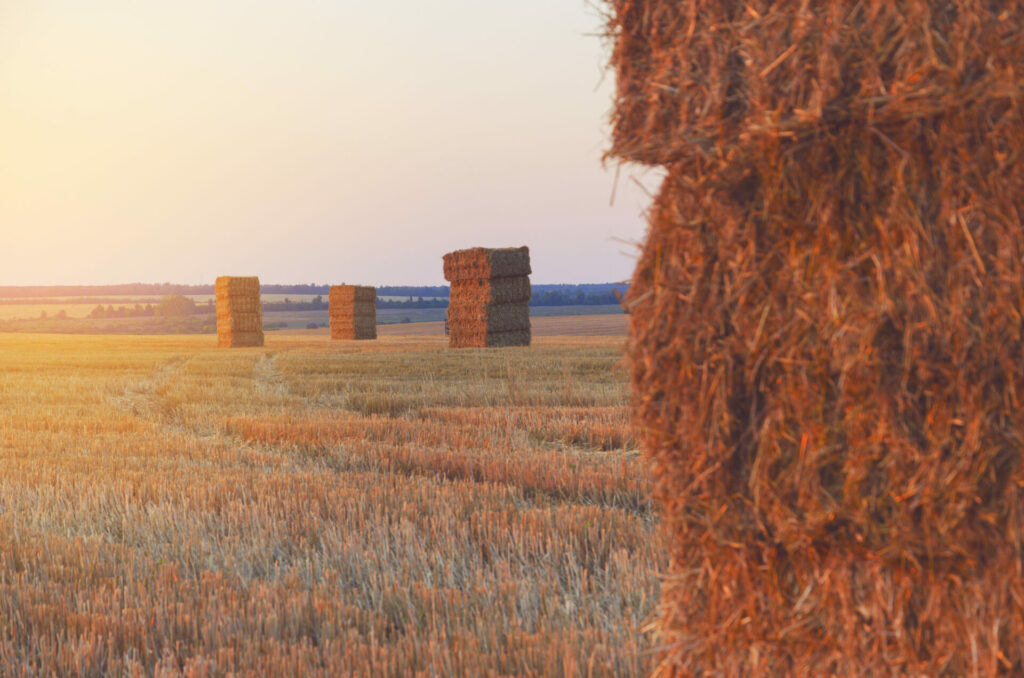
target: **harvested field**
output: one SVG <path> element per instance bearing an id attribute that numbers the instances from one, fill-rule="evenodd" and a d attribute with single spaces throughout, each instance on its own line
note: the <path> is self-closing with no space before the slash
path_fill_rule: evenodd
<path id="1" fill-rule="evenodd" d="M 484 675 L 643 676 L 652 668 L 650 645 L 640 630 L 652 612 L 667 551 L 648 504 L 649 476 L 630 431 L 621 338 L 537 339 L 531 348 L 452 352 L 443 337 L 338 344 L 329 337 L 270 333 L 263 348 L 217 351 L 210 337 L 110 337 L 0 334 L 4 368 L 0 373 L 0 527 L 0 675 L 218 675 L 473 676 Z"/>

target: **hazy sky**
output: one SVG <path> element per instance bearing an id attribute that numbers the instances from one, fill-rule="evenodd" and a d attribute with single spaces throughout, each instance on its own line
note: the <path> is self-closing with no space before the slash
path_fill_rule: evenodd
<path id="1" fill-rule="evenodd" d="M 582 0 L 0 0 L 0 284 L 152 282 L 209 282 L 219 274 L 255 274 L 268 283 L 442 284 L 441 257 L 445 251 L 472 246 L 531 246 L 535 282 L 601 282 L 629 277 L 648 199 L 623 167 L 614 206 L 609 205 L 616 171 L 601 167 L 613 79 L 605 70 L 598 11 Z"/>

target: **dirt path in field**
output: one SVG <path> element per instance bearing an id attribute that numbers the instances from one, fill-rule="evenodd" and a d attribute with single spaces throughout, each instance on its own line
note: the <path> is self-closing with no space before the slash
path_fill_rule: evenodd
<path id="1" fill-rule="evenodd" d="M 191 360 L 193 356 L 176 356 L 157 366 L 150 375 L 126 384 L 108 394 L 108 401 L 121 411 L 159 423 L 167 430 L 177 433 L 187 433 L 198 438 L 207 438 L 211 436 L 193 429 L 167 407 L 162 390 L 179 376 Z M 289 393 L 287 382 L 276 361 L 280 352 L 275 351 L 253 357 L 252 374 L 253 386 L 256 391 L 275 397 L 286 397 Z"/>
<path id="2" fill-rule="evenodd" d="M 145 378 L 124 386 L 124 388 L 108 395 L 108 399 L 114 406 L 123 411 L 134 415 L 149 418 L 164 418 L 159 402 L 160 397 L 157 393 L 158 389 L 165 384 L 179 372 L 191 358 L 187 356 L 176 356 L 158 366 L 149 377 Z"/>
<path id="3" fill-rule="evenodd" d="M 257 358 L 253 367 L 253 374 L 257 388 L 276 395 L 284 396 L 288 395 L 289 391 L 286 381 L 276 362 L 278 352 L 270 353 Z"/>
<path id="4" fill-rule="evenodd" d="M 628 328 L 628 314 L 602 314 L 596 315 L 537 317 L 531 319 L 533 337 L 572 336 L 626 336 Z M 382 325 L 377 326 L 378 335 L 383 337 L 394 336 L 444 336 L 444 322 L 420 322 Z"/>

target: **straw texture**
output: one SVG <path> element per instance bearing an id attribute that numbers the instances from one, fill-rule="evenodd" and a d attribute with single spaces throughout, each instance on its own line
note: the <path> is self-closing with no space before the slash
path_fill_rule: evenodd
<path id="1" fill-rule="evenodd" d="M 329 291 L 329 319 L 331 338 L 337 340 L 373 340 L 377 338 L 376 325 L 376 305 L 377 293 L 375 287 L 367 286 L 342 285 L 331 287 Z"/>
<path id="2" fill-rule="evenodd" d="M 656 475 L 656 491 L 674 546 L 662 597 L 660 674 L 668 676 L 833 675 L 1024 675 L 1024 408 L 1024 230 L 1024 119 L 1020 106 L 1024 65 L 1024 9 L 1015 1 L 775 2 L 612 0 L 611 32 L 618 82 L 612 155 L 668 169 L 630 292 L 632 376 L 636 418 Z"/>
<path id="3" fill-rule="evenodd" d="M 264 341 L 260 295 L 260 285 L 258 277 L 239 277 L 221 276 L 215 281 L 218 345 L 223 348 L 263 346 Z"/>
<path id="4" fill-rule="evenodd" d="M 445 279 L 451 282 L 466 280 L 492 280 L 498 278 L 508 278 L 528 276 L 532 273 L 529 256 L 529 250 L 526 246 L 515 248 L 502 248 L 494 249 L 478 247 L 457 251 L 444 255 L 443 262 Z"/>
<path id="5" fill-rule="evenodd" d="M 450 296 L 464 303 L 485 304 L 504 304 L 529 302 L 532 297 L 532 290 L 528 276 L 488 279 L 458 280 L 450 283 Z"/>
<path id="6" fill-rule="evenodd" d="M 520 346 L 530 344 L 531 334 L 528 301 L 531 297 L 529 251 L 527 247 L 498 249 L 474 248 L 445 254 L 443 261 L 445 278 L 451 282 L 449 306 L 447 312 L 450 346 L 454 348 Z"/>

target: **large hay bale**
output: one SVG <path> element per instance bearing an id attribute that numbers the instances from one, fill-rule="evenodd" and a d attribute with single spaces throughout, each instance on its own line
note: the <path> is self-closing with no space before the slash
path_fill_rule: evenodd
<path id="1" fill-rule="evenodd" d="M 531 290 L 528 276 L 531 272 L 528 247 L 498 249 L 476 248 L 457 251 L 444 255 L 444 276 L 451 283 L 449 306 L 447 312 L 450 347 L 457 348 L 529 345 L 531 336 L 528 301 L 531 297 Z"/>
<path id="2" fill-rule="evenodd" d="M 218 347 L 245 347 L 262 346 L 264 341 L 260 295 L 260 285 L 258 277 L 243 277 L 223 276 L 217 278 L 215 285 L 218 341 Z"/>
<path id="3" fill-rule="evenodd" d="M 331 338 L 337 340 L 372 340 L 377 338 L 376 325 L 376 306 L 377 292 L 374 286 L 337 285 L 329 289 L 329 319 Z"/>
<path id="4" fill-rule="evenodd" d="M 610 0 L 618 82 L 613 155 L 669 169 L 630 290 L 632 374 L 636 419 L 653 465 L 665 524 L 674 539 L 659 619 L 662 675 L 1024 675 L 1024 557 L 1022 553 L 1024 494 L 1024 230 L 1024 117 L 1020 108 L 1024 67 L 1024 7 L 1013 1 L 785 2 L 718 0 Z"/>

